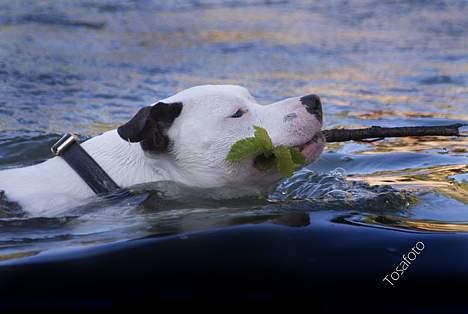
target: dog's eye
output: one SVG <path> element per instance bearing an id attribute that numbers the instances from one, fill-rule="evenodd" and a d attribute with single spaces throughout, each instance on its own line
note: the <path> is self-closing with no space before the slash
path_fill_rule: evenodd
<path id="1" fill-rule="evenodd" d="M 243 110 L 243 109 L 239 109 L 230 117 L 233 118 L 239 118 L 243 116 L 243 115 L 246 111 Z"/>

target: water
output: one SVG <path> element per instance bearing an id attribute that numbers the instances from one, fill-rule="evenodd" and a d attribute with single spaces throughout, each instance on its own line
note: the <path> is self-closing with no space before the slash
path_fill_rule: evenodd
<path id="1" fill-rule="evenodd" d="M 210 83 L 231 83 L 247 86 L 260 103 L 270 103 L 287 97 L 315 93 L 321 96 L 324 107 L 325 128 L 342 127 L 432 125 L 468 122 L 468 3 L 464 1 L 361 1 L 226 1 L 180 1 L 159 3 L 148 1 L 0 1 L 0 168 L 21 167 L 50 158 L 49 147 L 63 132 L 74 131 L 87 138 L 116 127 L 127 120 L 138 108 L 194 85 Z M 76 248 L 86 248 L 150 236 L 189 235 L 193 232 L 216 230 L 222 232 L 234 226 L 263 226 L 272 224 L 308 228 L 334 227 L 338 234 L 348 226 L 364 231 L 370 227 L 390 230 L 395 239 L 407 231 L 462 233 L 468 231 L 467 138 L 429 138 L 422 139 L 404 138 L 371 143 L 330 144 L 320 160 L 279 185 L 268 197 L 226 201 L 212 201 L 197 197 L 201 192 L 184 190 L 169 184 L 136 188 L 131 196 L 114 195 L 106 199 L 87 200 L 80 208 L 70 208 L 47 217 L 0 217 L 0 260 L 17 261 L 25 257 Z"/>

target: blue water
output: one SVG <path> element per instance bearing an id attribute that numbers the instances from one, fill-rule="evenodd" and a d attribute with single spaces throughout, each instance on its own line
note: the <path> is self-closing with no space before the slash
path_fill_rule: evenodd
<path id="1" fill-rule="evenodd" d="M 245 85 L 260 102 L 266 104 L 288 97 L 314 93 L 320 95 L 324 109 L 325 128 L 342 127 L 432 125 L 468 122 L 468 2 L 462 1 L 182 1 L 169 2 L 131 1 L 0 1 L 0 168 L 21 167 L 50 158 L 49 147 L 63 132 L 78 132 L 86 139 L 122 124 L 139 108 L 194 85 L 230 83 Z M 296 176 L 294 185 L 280 185 L 268 200 L 249 199 L 234 201 L 214 202 L 196 198 L 197 193 L 169 188 L 167 201 L 156 205 L 150 201 L 140 205 L 148 195 L 148 187 L 130 197 L 116 195 L 107 200 L 95 200 L 78 208 L 70 208 L 51 217 L 0 219 L 0 259 L 9 261 L 69 248 L 88 248 L 100 244 L 151 236 L 224 229 L 231 226 L 276 223 L 275 219 L 295 211 L 315 217 L 302 223 L 287 221 L 282 224 L 312 228 L 319 226 L 342 228 L 343 223 L 336 224 L 337 217 L 356 228 L 390 228 L 395 236 L 406 230 L 450 233 L 468 231 L 468 193 L 466 179 L 468 158 L 466 138 L 432 138 L 388 140 L 371 144 L 350 142 L 329 145 L 319 162 L 308 167 L 320 174 L 310 176 L 309 171 Z"/>

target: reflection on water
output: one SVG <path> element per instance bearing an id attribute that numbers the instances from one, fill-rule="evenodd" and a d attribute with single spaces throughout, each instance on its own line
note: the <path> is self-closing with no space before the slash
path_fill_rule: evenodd
<path id="1" fill-rule="evenodd" d="M 392 228 L 416 231 L 445 232 L 468 232 L 468 221 L 464 222 L 449 222 L 425 220 L 416 220 L 403 217 L 392 216 L 364 215 L 356 214 L 358 215 L 344 216 L 340 216 L 334 219 L 334 222 L 372 227 Z"/>
<path id="2" fill-rule="evenodd" d="M 213 0 L 168 2 L 154 1 L 27 1 L 0 2 L 0 169 L 34 164 L 50 157 L 49 147 L 64 131 L 78 132 L 86 138 L 115 127 L 130 117 L 140 107 L 194 85 L 212 83 L 233 83 L 247 86 L 260 102 L 266 104 L 288 97 L 313 93 L 321 95 L 326 127 L 401 126 L 461 123 L 468 121 L 468 22 L 468 3 L 464 1 L 384 1 L 370 0 L 348 1 L 221 1 Z M 0 219 L 0 258 L 17 258 L 57 247 L 91 245 L 152 235 L 176 234 L 196 230 L 248 223 L 279 223 L 312 229 L 316 224 L 343 222 L 368 226 L 431 231 L 465 231 L 464 224 L 468 221 L 466 176 L 468 138 L 418 138 L 390 139 L 373 143 L 331 143 L 320 161 L 279 184 L 267 199 L 245 199 L 220 202 L 197 198 L 195 192 L 167 187 L 162 198 L 161 186 L 133 191 L 133 195 L 115 195 L 107 199 L 93 199 L 79 207 L 53 213 L 52 217 L 13 217 Z M 336 221 L 313 221 L 309 213 L 330 210 Z M 339 218 L 351 214 L 349 219 L 339 222 Z"/>
<path id="3" fill-rule="evenodd" d="M 451 137 L 447 138 L 435 137 L 430 136 L 421 138 L 413 137 L 400 138 L 389 141 L 381 141 L 372 143 L 373 149 L 371 150 L 364 150 L 362 154 L 372 154 L 384 152 L 395 152 L 418 151 L 429 151 L 444 154 L 450 153 L 455 154 L 466 153 L 468 149 L 468 138 L 464 137 L 456 138 Z"/>
<path id="4" fill-rule="evenodd" d="M 468 165 L 450 165 L 448 166 L 439 166 L 426 168 L 412 169 L 405 169 L 400 171 L 388 172 L 379 172 L 366 176 L 354 176 L 350 179 L 358 181 L 365 181 L 373 185 L 390 184 L 394 186 L 399 186 L 407 190 L 409 189 L 416 190 L 432 190 L 449 196 L 468 205 L 468 184 L 454 180 L 449 180 L 449 177 L 457 174 L 468 173 Z"/>

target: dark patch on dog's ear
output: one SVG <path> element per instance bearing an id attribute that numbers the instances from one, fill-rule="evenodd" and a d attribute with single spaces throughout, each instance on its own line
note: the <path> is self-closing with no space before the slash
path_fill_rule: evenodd
<path id="1" fill-rule="evenodd" d="M 180 114 L 182 110 L 183 104 L 179 102 L 175 103 L 166 103 L 160 102 L 154 105 L 142 108 L 137 113 L 132 119 L 125 124 L 119 127 L 117 131 L 121 138 L 127 141 L 134 142 L 139 142 L 144 150 L 158 152 L 162 152 L 166 151 L 169 145 L 169 139 L 167 135 L 167 131 L 173 122 Z"/>

